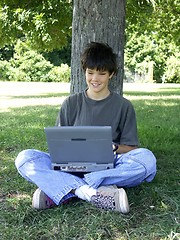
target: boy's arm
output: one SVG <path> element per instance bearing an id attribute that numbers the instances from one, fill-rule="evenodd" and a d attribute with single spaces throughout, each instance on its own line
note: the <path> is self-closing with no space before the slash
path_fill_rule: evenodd
<path id="1" fill-rule="evenodd" d="M 120 154 L 129 152 L 130 151 L 138 148 L 138 146 L 134 146 L 124 145 L 117 145 L 117 148 L 116 153 Z"/>

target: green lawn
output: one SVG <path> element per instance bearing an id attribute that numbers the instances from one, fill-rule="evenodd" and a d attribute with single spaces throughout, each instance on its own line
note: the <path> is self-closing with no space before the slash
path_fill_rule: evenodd
<path id="1" fill-rule="evenodd" d="M 0 113 L 0 123 L 1 128 L 0 141 L 0 239 L 6 240 L 13 239 L 24 240 L 49 240 L 53 239 L 72 240 L 125 240 L 129 239 L 138 240 L 176 240 L 180 239 L 179 217 L 180 213 L 179 209 L 180 205 L 180 184 L 179 180 L 180 172 L 179 164 L 180 152 L 180 88 L 168 85 L 167 87 L 153 89 L 149 88 L 144 91 L 130 89 L 124 92 L 124 96 L 131 100 L 136 110 L 139 134 L 139 139 L 142 147 L 150 148 L 157 157 L 157 175 L 152 183 L 145 183 L 135 188 L 127 189 L 128 198 L 132 209 L 128 215 L 122 215 L 117 213 L 100 210 L 83 201 L 74 201 L 66 205 L 60 206 L 56 208 L 43 211 L 36 211 L 31 208 L 31 198 L 36 186 L 24 180 L 17 172 L 14 165 L 14 159 L 21 150 L 29 148 L 34 148 L 46 151 L 47 149 L 43 127 L 54 125 L 59 107 L 59 104 L 48 105 L 38 104 L 41 98 L 51 98 L 53 97 L 61 99 L 69 94 L 67 92 L 58 94 L 52 92 L 36 96 L 27 96 L 29 98 L 36 99 L 37 103 L 33 105 L 3 109 Z M 11 96 L 11 100 L 15 100 L 21 98 L 22 102 L 26 100 L 26 96 L 21 97 L 15 96 Z"/>

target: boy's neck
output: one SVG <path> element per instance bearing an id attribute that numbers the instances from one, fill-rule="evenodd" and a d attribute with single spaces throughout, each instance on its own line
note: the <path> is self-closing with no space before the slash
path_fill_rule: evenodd
<path id="1" fill-rule="evenodd" d="M 110 95 L 110 92 L 108 88 L 106 92 L 99 93 L 91 92 L 90 89 L 88 89 L 86 90 L 87 96 L 91 99 L 95 100 L 99 101 L 97 100 L 102 100 L 106 98 Z"/>

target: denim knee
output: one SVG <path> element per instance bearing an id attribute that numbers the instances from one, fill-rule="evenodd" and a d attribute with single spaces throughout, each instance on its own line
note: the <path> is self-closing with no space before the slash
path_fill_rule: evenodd
<path id="1" fill-rule="evenodd" d="M 30 161 L 31 161 L 35 160 L 34 161 L 39 158 L 46 157 L 44 158 L 49 158 L 50 160 L 49 154 L 38 150 L 32 149 L 26 149 L 28 150 L 24 150 L 20 152 L 15 160 L 15 165 L 17 169 L 18 169 L 26 163 Z M 49 159 L 49 161 L 49 166 L 51 163 Z"/>
<path id="2" fill-rule="evenodd" d="M 152 181 L 156 174 L 156 158 L 152 152 L 148 149 L 143 148 L 139 148 L 138 151 L 138 156 L 139 154 L 138 158 L 141 163 L 145 166 L 146 170 L 146 179 L 144 179 L 148 182 Z"/>

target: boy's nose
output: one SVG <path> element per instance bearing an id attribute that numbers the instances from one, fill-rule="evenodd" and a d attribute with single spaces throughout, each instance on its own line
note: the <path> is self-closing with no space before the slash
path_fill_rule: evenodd
<path id="1" fill-rule="evenodd" d="M 92 80 L 97 80 L 97 76 L 98 75 L 94 74 L 93 73 Z"/>

